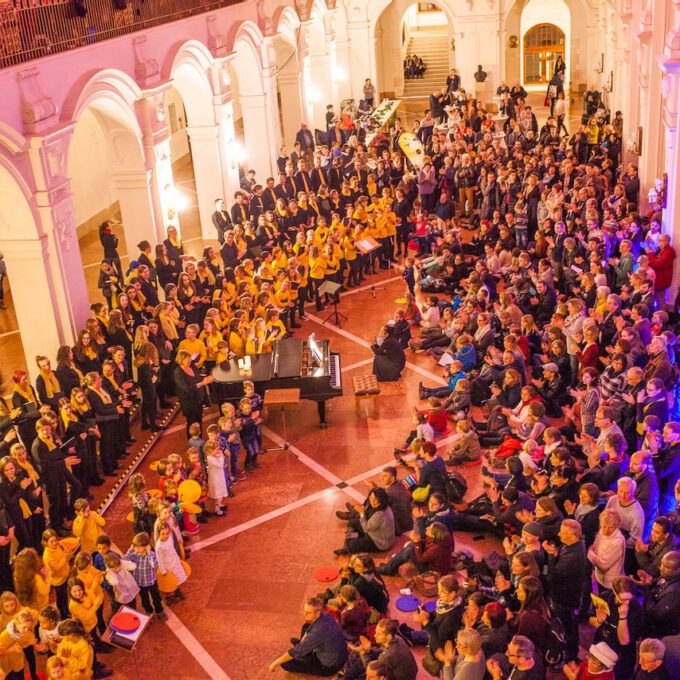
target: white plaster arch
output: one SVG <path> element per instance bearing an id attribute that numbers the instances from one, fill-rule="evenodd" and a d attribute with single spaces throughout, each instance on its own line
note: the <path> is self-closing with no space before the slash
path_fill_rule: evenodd
<path id="1" fill-rule="evenodd" d="M 295 46 L 298 40 L 298 34 L 301 24 L 300 18 L 293 8 L 289 6 L 285 6 L 280 11 L 276 20 L 276 34 L 283 40 Z"/>
<path id="2" fill-rule="evenodd" d="M 155 222 L 151 191 L 151 179 L 152 165 L 147 166 L 142 130 L 138 116 L 138 102 L 144 95 L 135 82 L 126 75 L 114 70 L 104 70 L 92 77 L 69 98 L 69 105 L 62 113 L 74 126 L 67 152 L 67 175 L 71 180 L 74 214 L 76 225 L 88 224 L 91 229 L 95 225 L 90 221 L 111 216 L 111 206 L 117 202 L 120 208 L 126 245 L 129 250 L 142 238 L 154 238 Z"/>
<path id="3" fill-rule="evenodd" d="M 591 79 L 591 54 L 596 42 L 595 14 L 598 0 L 559 0 L 568 6 L 570 17 L 570 37 L 567 38 L 570 55 L 567 65 L 567 80 L 572 88 L 589 83 Z M 533 0 L 508 0 L 504 5 L 501 16 L 501 33 L 504 43 L 500 47 L 505 56 L 504 78 L 510 85 L 523 77 L 523 33 L 521 33 L 521 17 L 525 7 Z M 510 36 L 517 36 L 518 46 L 514 49 L 509 47 Z M 545 23 L 557 23 L 546 16 Z M 563 30 L 563 26 L 557 26 Z"/>
<path id="4" fill-rule="evenodd" d="M 567 67 L 565 87 L 568 87 L 571 74 L 571 53 L 572 21 L 571 10 L 564 0 L 530 0 L 523 8 L 520 17 L 520 29 L 519 38 L 521 83 L 526 86 L 524 39 L 528 32 L 537 25 L 544 24 L 552 24 L 564 33 L 565 62 Z M 542 90 L 544 85 L 539 85 Z"/>
<path id="5" fill-rule="evenodd" d="M 189 41 L 179 46 L 173 60 L 168 74 L 175 88 L 182 97 L 189 124 L 195 126 L 213 125 L 215 123 L 213 101 L 214 93 L 210 78 L 210 70 L 214 64 L 214 59 L 206 46 L 197 41 Z"/>
<path id="6" fill-rule="evenodd" d="M 243 134 L 242 141 L 248 166 L 256 170 L 259 178 L 265 178 L 271 173 L 273 158 L 279 140 L 271 141 L 274 137 L 274 130 L 278 128 L 278 113 L 276 109 L 275 90 L 272 97 L 271 90 L 266 91 L 264 68 L 265 40 L 258 26 L 251 21 L 244 21 L 235 30 L 232 54 L 227 58 L 232 87 L 234 121 L 242 120 Z M 267 64 L 269 87 L 272 74 L 271 64 Z"/>
<path id="7" fill-rule="evenodd" d="M 233 53 L 229 62 L 231 71 L 236 74 L 239 96 L 261 94 L 263 93 L 262 73 L 263 66 L 262 61 L 262 46 L 265 39 L 257 25 L 250 21 L 245 21 L 240 24 L 233 42 Z"/>
<path id="8" fill-rule="evenodd" d="M 395 69 L 395 64 L 401 65 L 404 55 L 402 36 L 403 26 L 408 10 L 416 4 L 417 0 L 395 0 L 391 2 L 384 0 L 377 0 L 369 3 L 368 10 L 371 29 L 371 41 L 374 52 L 375 78 L 376 87 L 379 91 L 387 96 L 400 96 L 405 86 L 403 72 L 399 65 Z M 432 0 L 435 5 L 443 12 L 446 17 L 448 36 L 452 38 L 456 22 L 456 15 L 453 8 L 453 2 L 445 0 Z M 454 66 L 453 59 L 454 53 L 449 52 L 449 66 Z"/>
<path id="9" fill-rule="evenodd" d="M 383 13 L 394 4 L 392 0 L 372 0 L 369 4 L 369 14 L 372 19 L 373 33 L 377 38 L 377 31 L 379 27 L 379 20 Z M 450 27 L 454 26 L 456 18 L 456 14 L 450 3 L 445 0 L 431 0 L 446 16 L 448 23 Z M 417 0 L 407 0 L 407 2 L 401 3 L 403 10 L 402 12 L 400 8 L 402 19 L 408 9 L 419 1 Z"/>
<path id="10" fill-rule="evenodd" d="M 114 69 L 104 69 L 93 74 L 82 84 L 78 83 L 66 97 L 61 116 L 62 120 L 75 123 L 86 108 L 94 103 L 98 105 L 109 101 L 113 106 L 111 113 L 124 120 L 130 113 L 132 117 L 128 122 L 134 127 L 141 138 L 141 130 L 134 114 L 134 105 L 142 96 L 142 92 L 136 82 L 125 73 Z M 115 109 L 117 115 L 112 113 Z M 136 119 L 134 124 L 132 118 Z"/>
<path id="11" fill-rule="evenodd" d="M 28 239 L 40 237 L 42 231 L 40 218 L 35 205 L 33 190 L 13 159 L 0 150 L 0 251 L 2 251 L 3 239 Z"/>
<path id="12" fill-rule="evenodd" d="M 22 134 L 6 123 L 0 121 L 0 145 L 6 147 L 11 153 L 16 154 L 20 153 L 26 149 L 27 145 L 27 141 L 23 134 Z"/>

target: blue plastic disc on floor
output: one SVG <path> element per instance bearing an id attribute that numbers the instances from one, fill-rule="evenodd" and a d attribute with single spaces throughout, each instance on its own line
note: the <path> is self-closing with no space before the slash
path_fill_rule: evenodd
<path id="1" fill-rule="evenodd" d="M 395 603 L 396 607 L 401 611 L 406 612 L 411 612 L 416 610 L 421 604 L 420 600 L 417 596 L 411 595 L 403 595 L 398 598 Z"/>
<path id="2" fill-rule="evenodd" d="M 436 608 L 436 601 L 429 601 L 424 604 L 423 607 L 428 613 L 432 613 L 435 612 Z"/>

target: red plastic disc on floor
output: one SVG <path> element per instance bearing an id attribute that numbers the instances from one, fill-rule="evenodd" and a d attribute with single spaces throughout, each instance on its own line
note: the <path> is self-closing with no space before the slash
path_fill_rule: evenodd
<path id="1" fill-rule="evenodd" d="M 339 568 L 331 566 L 329 567 L 322 567 L 317 570 L 314 575 L 316 580 L 320 582 L 331 582 L 337 580 L 339 576 Z"/>
<path id="2" fill-rule="evenodd" d="M 137 615 L 125 612 L 118 612 L 111 618 L 110 623 L 111 628 L 120 633 L 125 634 L 133 633 L 139 628 L 141 621 Z"/>

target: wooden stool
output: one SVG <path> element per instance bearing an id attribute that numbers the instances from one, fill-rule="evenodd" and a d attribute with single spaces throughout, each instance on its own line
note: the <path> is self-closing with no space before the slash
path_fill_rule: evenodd
<path id="1" fill-rule="evenodd" d="M 371 400 L 376 416 L 379 415 L 379 402 L 378 398 L 380 394 L 380 387 L 375 375 L 371 374 L 353 378 L 353 383 L 355 398 L 356 414 L 361 416 L 362 410 L 362 401 L 367 400 Z"/>

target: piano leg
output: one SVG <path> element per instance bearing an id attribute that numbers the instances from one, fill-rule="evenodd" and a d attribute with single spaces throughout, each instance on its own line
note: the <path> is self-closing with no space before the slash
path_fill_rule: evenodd
<path id="1" fill-rule="evenodd" d="M 317 406 L 320 423 L 320 428 L 324 429 L 328 427 L 325 416 L 326 416 L 326 404 L 325 400 L 317 401 Z"/>

